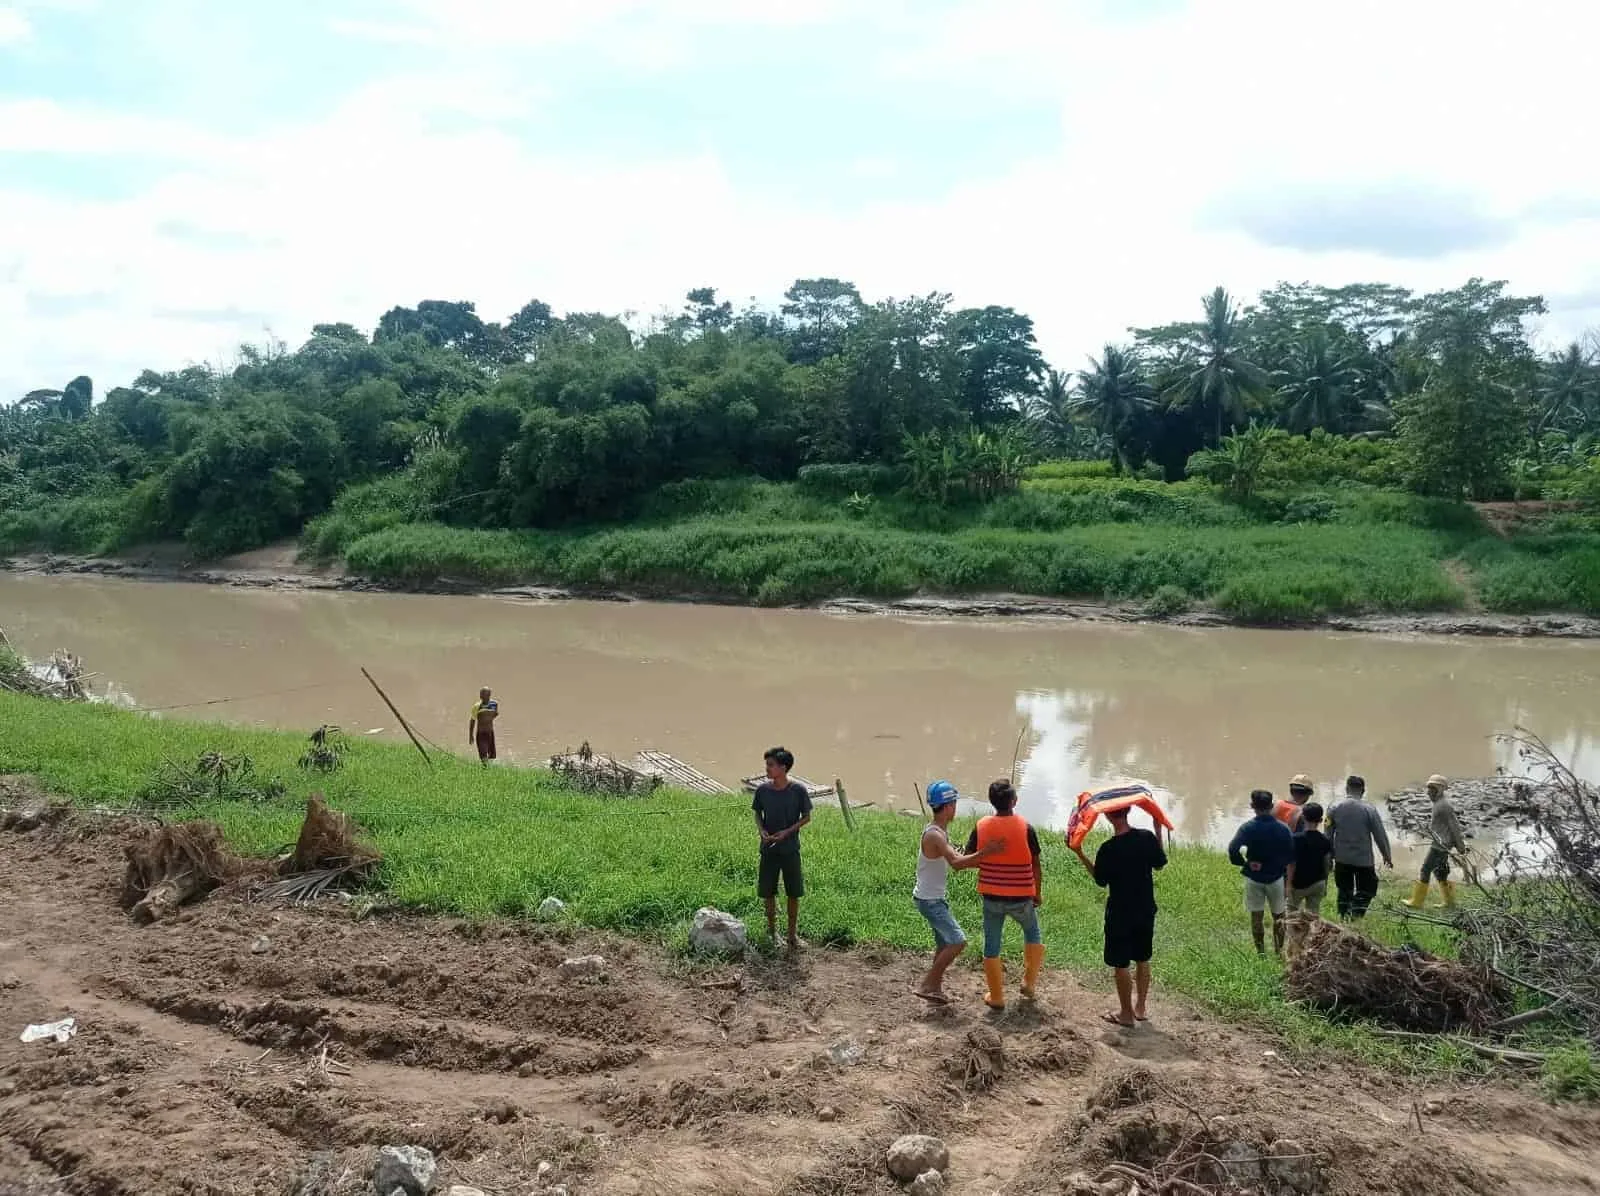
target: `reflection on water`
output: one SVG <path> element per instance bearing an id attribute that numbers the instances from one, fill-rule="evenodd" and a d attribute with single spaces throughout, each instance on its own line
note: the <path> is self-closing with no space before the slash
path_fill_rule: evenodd
<path id="1" fill-rule="evenodd" d="M 1494 737 L 1522 724 L 1539 732 L 1586 777 L 1600 777 L 1600 644 L 1401 639 L 1317 633 L 962 621 L 940 622 L 665 604 L 527 603 L 475 597 L 270 592 L 94 579 L 0 576 L 0 623 L 23 651 L 39 656 L 70 646 L 104 682 L 134 693 L 145 708 L 243 696 L 243 700 L 176 711 L 177 715 L 306 729 L 326 721 L 399 739 L 395 723 L 359 674 L 365 664 L 419 729 L 453 750 L 466 752 L 466 711 L 479 685 L 493 685 L 504 712 L 497 726 L 502 757 L 527 764 L 584 741 L 618 754 L 659 747 L 730 783 L 758 771 L 763 748 L 781 742 L 796 752 L 801 776 L 845 779 L 855 799 L 914 808 L 913 785 L 945 776 L 974 798 L 1010 769 L 1019 728 L 1027 727 L 1018 768 L 1024 811 L 1039 823 L 1061 826 L 1078 791 L 1135 778 L 1161 792 L 1184 838 L 1225 842 L 1255 786 L 1285 791 L 1290 775 L 1310 773 L 1328 802 L 1351 771 L 1364 775 L 1376 795 L 1432 774 L 1483 776 L 1517 761 Z"/>

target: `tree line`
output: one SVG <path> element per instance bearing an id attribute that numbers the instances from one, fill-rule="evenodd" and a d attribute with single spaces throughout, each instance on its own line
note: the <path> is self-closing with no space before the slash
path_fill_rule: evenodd
<path id="1" fill-rule="evenodd" d="M 1105 458 L 1119 471 L 1180 479 L 1197 453 L 1237 453 L 1248 429 L 1393 441 L 1396 485 L 1450 497 L 1501 498 L 1527 462 L 1593 459 L 1600 444 L 1600 370 L 1592 343 L 1541 354 L 1531 328 L 1545 303 L 1475 278 L 1459 289 L 1419 295 L 1390 285 L 1279 285 L 1244 305 L 1219 288 L 1201 301 L 1192 320 L 1134 330 L 1076 370 L 1051 368 L 1038 349 L 1032 319 L 1009 306 L 956 307 L 946 293 L 868 303 L 849 281 L 799 279 L 777 307 L 735 307 L 710 287 L 689 291 L 681 311 L 638 328 L 611 314 L 556 311 L 535 299 L 502 322 L 485 321 L 470 302 L 429 300 L 383 313 L 370 336 L 348 323 L 318 324 L 302 346 L 243 347 L 234 365 L 145 372 L 96 401 L 90 378 L 30 393 L 0 411 L 0 549 L 42 540 L 66 548 L 183 536 L 200 552 L 236 551 L 296 532 L 351 485 L 402 487 L 420 517 L 485 526 L 543 526 L 626 517 L 646 493 L 674 480 L 742 475 L 789 479 L 805 466 L 879 467 L 934 501 L 980 501 L 1015 484 L 1026 464 L 1045 457 Z"/>

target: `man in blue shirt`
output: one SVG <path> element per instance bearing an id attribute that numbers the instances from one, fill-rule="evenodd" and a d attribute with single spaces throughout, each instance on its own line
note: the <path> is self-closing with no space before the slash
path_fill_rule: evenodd
<path id="1" fill-rule="evenodd" d="M 1292 870 L 1294 859 L 1294 840 L 1289 828 L 1274 815 L 1274 794 L 1258 788 L 1251 793 L 1251 805 L 1255 816 L 1239 828 L 1228 847 L 1228 860 L 1241 869 L 1244 879 L 1245 907 L 1251 918 L 1252 934 L 1257 951 L 1264 954 L 1264 912 L 1269 908 L 1273 918 L 1274 951 L 1281 955 L 1284 946 L 1285 928 L 1282 920 L 1286 909 L 1285 878 Z"/>

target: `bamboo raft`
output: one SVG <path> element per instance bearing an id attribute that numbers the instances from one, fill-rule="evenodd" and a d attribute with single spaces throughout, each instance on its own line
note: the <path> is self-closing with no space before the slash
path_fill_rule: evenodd
<path id="1" fill-rule="evenodd" d="M 653 749 L 648 749 L 638 753 L 632 766 L 636 771 L 661 777 L 663 783 L 673 788 L 715 796 L 732 795 L 734 790 L 665 752 Z"/>
<path id="2" fill-rule="evenodd" d="M 835 787 L 831 785 L 822 785 L 791 773 L 789 777 L 790 782 L 803 786 L 814 801 L 835 796 Z M 742 785 L 746 791 L 753 794 L 759 787 L 768 781 L 763 774 L 742 779 Z"/>

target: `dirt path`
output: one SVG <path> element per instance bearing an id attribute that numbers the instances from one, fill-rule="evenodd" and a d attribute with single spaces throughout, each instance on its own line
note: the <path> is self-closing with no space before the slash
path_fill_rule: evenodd
<path id="1" fill-rule="evenodd" d="M 1320 1168 L 1319 1193 L 1593 1193 L 1600 1170 L 1600 1115 L 1547 1107 L 1527 1091 L 1417 1087 L 1400 1078 L 1333 1067 L 1302 1075 L 1263 1055 L 1263 1044 L 1169 1002 L 1157 1002 L 1150 1026 L 1125 1035 L 1093 1021 L 1107 999 L 1051 972 L 1040 1004 L 993 1019 L 981 1014 L 971 972 L 955 981 L 967 999 L 953 1012 L 929 1011 L 904 994 L 917 962 L 895 954 L 808 952 L 796 963 L 766 961 L 706 974 L 640 944 L 558 928 L 354 914 L 338 902 L 314 911 L 266 907 L 223 891 L 167 924 L 135 929 L 115 907 L 122 861 L 115 829 L 46 828 L 0 840 L 0 1193 L 68 1192 L 88 1196 L 362 1193 L 379 1144 L 423 1144 L 441 1156 L 440 1191 L 465 1183 L 492 1193 L 738 1194 L 853 1194 L 897 1191 L 882 1166 L 884 1145 L 907 1128 L 939 1133 L 951 1146 L 950 1194 L 1069 1192 L 1068 1176 L 1118 1158 L 1152 1164 L 1185 1138 L 1263 1148 L 1279 1137 L 1301 1140 Z M 68 1044 L 20 1044 L 24 1024 L 73 1015 L 83 1028 Z M 608 961 L 604 979 L 562 980 L 561 961 L 593 951 Z M 1004 1068 L 987 1090 L 960 1084 L 998 1049 Z M 702 987 L 742 973 L 741 989 Z"/>

